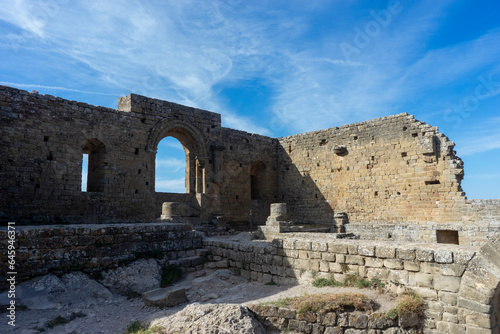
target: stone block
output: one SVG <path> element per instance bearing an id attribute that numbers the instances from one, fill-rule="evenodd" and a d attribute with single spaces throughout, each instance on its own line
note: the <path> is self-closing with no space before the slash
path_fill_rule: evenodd
<path id="1" fill-rule="evenodd" d="M 390 246 L 377 246 L 376 248 L 375 255 L 380 258 L 391 259 L 395 258 L 396 252 L 395 248 Z"/>
<path id="2" fill-rule="evenodd" d="M 457 305 L 457 301 L 458 295 L 457 293 L 448 292 L 444 291 L 440 291 L 438 292 L 439 300 L 442 302 L 447 305 L 453 306 Z"/>
<path id="3" fill-rule="evenodd" d="M 384 262 L 384 267 L 391 269 L 393 269 L 400 270 L 404 268 L 403 263 L 403 261 L 398 259 L 385 259 Z"/>
<path id="4" fill-rule="evenodd" d="M 187 301 L 186 292 L 184 288 L 176 288 L 170 289 L 164 288 L 160 288 L 143 293 L 142 296 L 144 303 L 149 306 L 160 307 L 172 307 Z"/>
<path id="5" fill-rule="evenodd" d="M 433 262 L 434 260 L 434 254 L 433 250 L 419 249 L 418 248 L 415 252 L 416 256 L 416 260 L 422 262 Z"/>
<path id="6" fill-rule="evenodd" d="M 375 246 L 361 245 L 359 245 L 358 250 L 358 254 L 364 256 L 373 257 L 375 254 Z"/>
<path id="7" fill-rule="evenodd" d="M 299 250 L 301 250 L 310 251 L 312 247 L 311 246 L 311 241 L 309 240 L 296 240 L 295 244 L 295 248 Z"/>
<path id="8" fill-rule="evenodd" d="M 335 312 L 327 312 L 329 313 L 320 314 L 319 317 L 318 322 L 323 325 L 328 326 L 334 326 L 336 323 L 336 318 L 337 316 Z"/>
<path id="9" fill-rule="evenodd" d="M 368 267 L 380 268 L 384 266 L 384 259 L 383 259 L 367 257 L 365 259 L 365 266 Z"/>
<path id="10" fill-rule="evenodd" d="M 398 259 L 407 260 L 414 260 L 416 256 L 415 253 L 415 248 L 404 248 L 402 247 L 397 249 L 397 257 Z"/>
<path id="11" fill-rule="evenodd" d="M 440 271 L 442 275 L 449 276 L 454 276 L 461 277 L 465 270 L 465 266 L 460 264 L 441 264 L 440 267 Z"/>
<path id="12" fill-rule="evenodd" d="M 364 265 L 364 259 L 362 256 L 356 255 L 346 255 L 346 260 L 344 261 L 348 264 L 363 265 Z"/>
<path id="13" fill-rule="evenodd" d="M 434 275 L 430 274 L 420 273 L 416 273 L 415 276 L 415 285 L 418 287 L 423 287 L 432 288 L 433 286 L 433 281 Z"/>
<path id="14" fill-rule="evenodd" d="M 413 272 L 418 272 L 420 269 L 420 263 L 416 261 L 404 261 L 404 270 L 405 270 Z"/>
<path id="15" fill-rule="evenodd" d="M 349 319 L 349 326 L 353 327 L 357 329 L 362 329 L 367 328 L 368 322 L 368 316 L 364 314 L 358 314 L 352 313 L 354 314 L 350 314 Z"/>
<path id="16" fill-rule="evenodd" d="M 453 263 L 453 252 L 450 250 L 439 249 L 434 251 L 434 258 L 435 262 L 440 263 Z"/>
<path id="17" fill-rule="evenodd" d="M 348 254 L 355 255 L 359 254 L 358 253 L 358 245 L 350 245 L 352 244 L 348 245 Z"/>
<path id="18" fill-rule="evenodd" d="M 439 290 L 453 292 L 458 292 L 460 287 L 460 279 L 459 277 L 449 276 L 444 276 L 437 274 L 434 276 L 433 285 L 434 289 Z"/>
<path id="19" fill-rule="evenodd" d="M 328 252 L 332 253 L 341 254 L 347 254 L 348 252 L 348 250 L 347 245 L 343 244 L 334 243 L 332 242 L 328 242 Z"/>

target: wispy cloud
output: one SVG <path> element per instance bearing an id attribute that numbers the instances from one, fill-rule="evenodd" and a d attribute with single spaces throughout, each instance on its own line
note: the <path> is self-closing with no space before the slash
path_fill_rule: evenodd
<path id="1" fill-rule="evenodd" d="M 43 89 L 61 91 L 75 92 L 79 93 L 95 95 L 114 96 L 121 96 L 117 94 L 112 94 L 99 92 L 95 92 L 82 90 L 56 86 L 48 86 L 36 84 L 33 84 L 17 83 L 0 81 L 1 86 L 2 85 L 6 85 L 19 88 L 25 89 L 29 89 L 33 88 L 38 89 Z"/>
<path id="2" fill-rule="evenodd" d="M 183 178 L 181 179 L 172 179 L 170 180 L 158 178 L 155 181 L 155 190 L 159 192 L 167 192 L 182 193 L 186 192 L 185 184 L 185 180 Z"/>
<path id="3" fill-rule="evenodd" d="M 312 4 L 301 3 L 300 8 L 286 8 L 274 3 L 265 4 L 241 1 L 198 1 L 194 0 L 157 2 L 125 1 L 94 1 L 76 2 L 54 1 L 53 7 L 41 7 L 25 0 L 8 1 L 3 7 L 0 18 L 33 35 L 26 47 L 54 53 L 85 65 L 102 85 L 116 89 L 169 100 L 222 113 L 224 125 L 261 134 L 282 135 L 334 126 L 403 111 L 410 101 L 419 100 L 431 91 L 443 88 L 453 90 L 458 82 L 495 63 L 500 50 L 500 31 L 491 31 L 470 41 L 427 50 L 426 43 L 439 27 L 439 22 L 445 17 L 451 1 L 423 1 L 416 3 L 401 0 L 401 11 L 391 17 L 390 23 L 370 39 L 368 44 L 348 60 L 339 46 L 343 43 L 354 43 L 357 30 L 363 30 L 370 21 L 376 22 L 371 13 L 386 10 L 385 6 L 375 5 L 351 20 L 338 16 L 340 23 L 330 32 L 311 31 L 317 15 L 328 9 L 336 13 L 346 9 L 341 2 L 316 2 Z M 270 115 L 264 119 L 240 114 L 217 96 L 220 85 L 256 77 L 263 78 L 273 89 L 274 95 L 265 111 Z M 433 108 L 440 111 L 451 101 L 449 96 L 433 100 Z M 70 91 L 95 94 L 91 91 L 66 89 Z"/>
<path id="4" fill-rule="evenodd" d="M 478 153 L 485 152 L 493 150 L 500 149 L 500 133 L 493 133 L 492 135 L 490 131 L 490 134 L 484 132 L 481 136 L 468 137 L 468 140 L 466 140 L 466 144 L 460 147 L 457 147 L 460 156 L 467 156 L 472 155 Z M 499 131 L 495 129 L 494 132 Z"/>
<path id="5" fill-rule="evenodd" d="M 179 159 L 173 158 L 168 158 L 166 159 L 156 159 L 156 166 L 157 170 L 161 168 L 169 169 L 167 171 L 171 172 L 175 173 L 180 171 L 185 168 L 185 161 Z"/>

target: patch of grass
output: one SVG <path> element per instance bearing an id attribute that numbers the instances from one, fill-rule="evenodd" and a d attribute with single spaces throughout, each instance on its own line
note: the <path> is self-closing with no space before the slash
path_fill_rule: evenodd
<path id="1" fill-rule="evenodd" d="M 424 314 L 425 305 L 422 297 L 414 292 L 406 292 L 402 294 L 396 307 L 388 312 L 387 317 L 393 319 L 397 316 L 404 316 L 414 314 L 420 317 Z"/>
<path id="2" fill-rule="evenodd" d="M 274 286 L 278 284 L 272 280 L 269 282 L 265 283 L 265 285 Z"/>
<path id="3" fill-rule="evenodd" d="M 349 271 L 349 267 L 346 263 L 342 263 L 340 264 L 342 273 L 345 273 Z"/>
<path id="4" fill-rule="evenodd" d="M 308 313 L 316 313 L 321 314 L 331 312 L 360 311 L 368 311 L 372 310 L 372 301 L 365 295 L 353 293 L 342 293 L 340 294 L 320 294 L 292 297 L 281 299 L 267 304 L 269 304 L 280 307 L 288 307 L 296 310 L 300 316 Z"/>
<path id="5" fill-rule="evenodd" d="M 165 330 L 160 327 L 154 327 L 149 329 L 145 328 L 141 325 L 139 321 L 134 321 L 128 326 L 126 331 L 125 334 L 166 334 Z"/>
<path id="6" fill-rule="evenodd" d="M 368 288 L 377 289 L 377 291 L 381 293 L 386 284 L 375 278 L 371 280 L 362 277 L 357 273 L 354 274 L 348 274 L 343 282 L 336 281 L 332 274 L 329 278 L 319 278 L 313 281 L 312 285 L 315 287 L 347 287 Z"/>
<path id="7" fill-rule="evenodd" d="M 179 266 L 175 265 L 172 265 L 174 264 L 162 267 L 161 286 L 161 287 L 165 287 L 171 284 L 179 279 L 182 275 L 182 270 Z"/>
<path id="8" fill-rule="evenodd" d="M 61 316 L 58 316 L 53 319 L 48 321 L 46 324 L 47 327 L 51 329 L 59 325 L 63 325 L 70 322 L 71 320 Z"/>
<path id="9" fill-rule="evenodd" d="M 332 274 L 329 278 L 319 278 L 313 281 L 312 285 L 315 287 L 325 287 L 329 286 L 330 287 L 334 287 L 343 286 L 343 283 L 336 281 Z"/>

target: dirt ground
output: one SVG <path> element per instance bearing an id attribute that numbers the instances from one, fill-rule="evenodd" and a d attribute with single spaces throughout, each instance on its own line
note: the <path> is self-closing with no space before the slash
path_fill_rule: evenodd
<path id="1" fill-rule="evenodd" d="M 7 325 L 6 313 L 2 313 L 3 320 L 0 324 L 0 333 L 8 333 L 29 334 L 40 333 L 39 329 L 45 327 L 44 333 L 57 334 L 66 334 L 70 333 L 79 334 L 123 334 L 131 322 L 138 321 L 145 325 L 149 324 L 152 320 L 171 315 L 183 309 L 188 303 L 199 302 L 238 304 L 248 304 L 276 300 L 281 298 L 307 294 L 351 292 L 363 293 L 373 300 L 378 310 L 387 310 L 393 307 L 395 303 L 392 297 L 386 294 L 379 294 L 374 290 L 350 288 L 316 288 L 309 285 L 284 286 L 272 285 L 266 285 L 255 282 L 250 282 L 238 276 L 232 275 L 229 270 L 219 270 L 212 272 L 205 271 L 188 274 L 174 285 L 177 287 L 183 287 L 187 289 L 188 302 L 173 308 L 162 309 L 145 306 L 141 298 L 128 299 L 122 296 L 115 296 L 113 301 L 86 307 L 73 308 L 69 306 L 62 306 L 58 309 L 38 310 L 16 310 L 16 328 Z M 69 323 L 58 325 L 51 329 L 47 328 L 46 323 L 58 317 L 73 318 Z"/>

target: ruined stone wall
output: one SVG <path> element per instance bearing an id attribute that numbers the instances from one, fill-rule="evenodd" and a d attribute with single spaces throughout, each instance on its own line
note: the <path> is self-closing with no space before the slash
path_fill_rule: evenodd
<path id="1" fill-rule="evenodd" d="M 175 260 L 192 256 L 192 250 L 202 248 L 202 234 L 191 230 L 189 226 L 183 224 L 143 223 L 141 224 L 127 224 L 99 225 L 95 224 L 56 226 L 16 226 L 16 247 L 15 268 L 17 273 L 16 278 L 18 282 L 49 273 L 60 274 L 72 271 L 98 272 L 119 266 L 141 258 L 155 258 L 161 260 Z M 0 228 L 0 243 L 1 247 L 0 256 L 0 277 L 5 278 L 8 271 L 8 237 L 6 228 Z M 0 289 L 6 288 L 6 280 L 2 279 Z"/>
<path id="2" fill-rule="evenodd" d="M 248 216 L 248 203 L 240 205 L 250 192 L 250 171 L 254 156 L 268 166 L 262 173 L 264 179 L 275 179 L 276 170 L 274 152 L 276 145 L 275 140 L 221 127 L 221 119 L 219 114 L 133 94 L 119 99 L 119 110 L 93 106 L 83 103 L 0 86 L 0 127 L 2 135 L 0 139 L 0 216 L 2 220 L 26 221 L 32 223 L 53 222 L 90 222 L 152 220 L 159 218 L 161 211 L 161 202 L 182 200 L 185 215 L 207 221 L 215 214 L 227 214 L 229 219 L 238 220 Z M 158 142 L 166 136 L 172 136 L 180 141 L 186 152 L 186 176 L 187 194 L 155 193 L 155 160 Z M 81 192 L 82 160 L 84 152 L 89 154 L 89 180 L 87 192 Z M 267 192 L 258 207 L 262 216 L 269 200 Z"/>
<path id="3" fill-rule="evenodd" d="M 457 222 L 462 220 L 465 198 L 459 183 L 463 177 L 462 161 L 453 153 L 454 143 L 450 141 L 434 127 L 415 120 L 411 115 L 401 114 L 373 120 L 320 131 L 280 138 L 280 200 L 287 203 L 292 214 L 300 221 L 331 221 L 333 212 L 347 212 L 350 222 L 360 223 L 405 222 Z M 344 153 L 336 154 L 335 149 L 342 145 L 348 150 Z"/>
<path id="4" fill-rule="evenodd" d="M 224 133 L 223 140 L 225 149 L 222 169 L 223 173 L 221 185 L 221 208 L 227 208 L 224 212 L 232 221 L 247 221 L 251 219 L 254 224 L 263 224 L 269 214 L 270 204 L 276 201 L 277 195 L 277 163 L 276 154 L 277 140 L 258 135 L 250 135 L 244 132 L 227 129 Z"/>
<path id="5" fill-rule="evenodd" d="M 451 245 L 398 243 L 392 241 L 342 240 L 325 237 L 321 238 L 296 237 L 283 239 L 276 239 L 271 242 L 253 241 L 240 242 L 213 238 L 204 240 L 205 247 L 213 253 L 213 262 L 205 263 L 208 268 L 229 268 L 246 278 L 264 283 L 291 284 L 297 283 L 310 284 L 315 278 L 332 277 L 341 282 L 350 274 L 386 283 L 386 289 L 399 294 L 409 289 L 421 295 L 426 303 L 425 318 L 423 325 L 425 333 L 497 333 L 500 327 L 499 319 L 500 273 L 500 240 L 498 236 L 481 247 Z"/>

